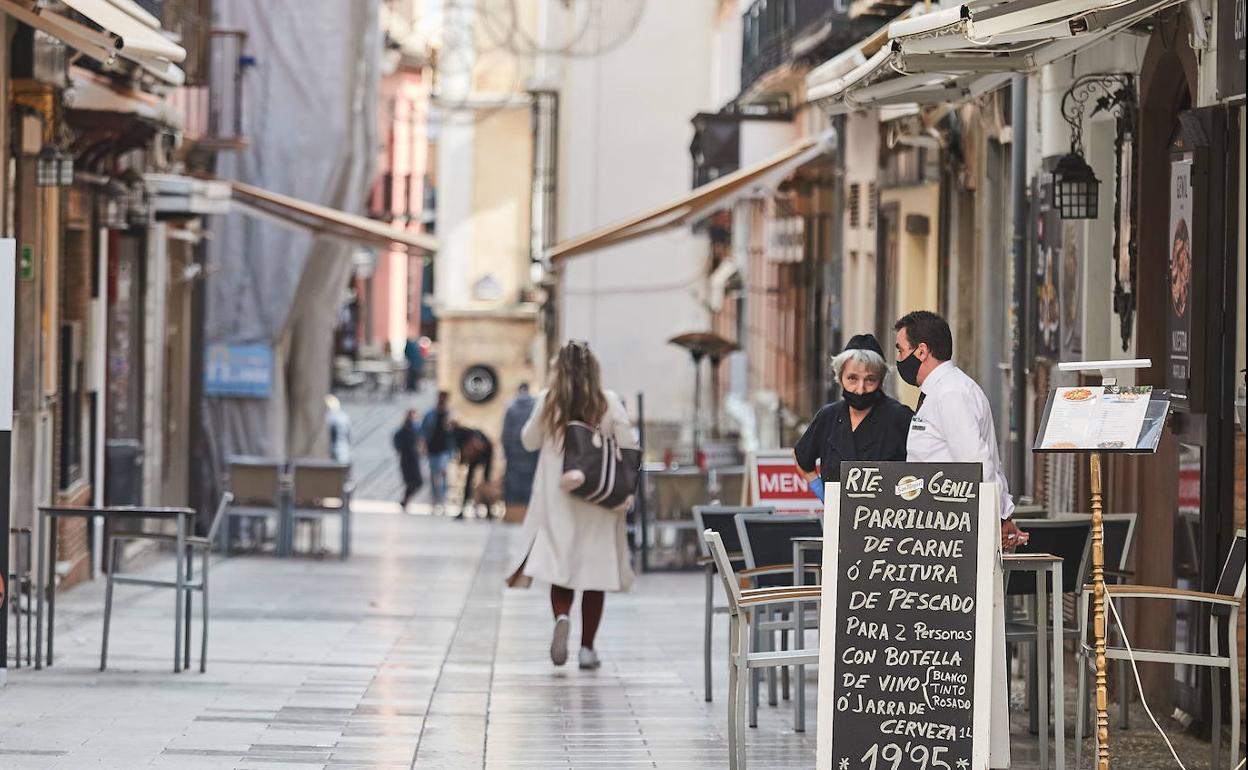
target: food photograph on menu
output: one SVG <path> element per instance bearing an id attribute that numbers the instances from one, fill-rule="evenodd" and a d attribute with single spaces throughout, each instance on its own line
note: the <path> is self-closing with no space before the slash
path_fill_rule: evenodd
<path id="1" fill-rule="evenodd" d="M 1081 386 L 1077 387 L 1060 387 L 1051 392 L 1035 447 L 1039 451 L 1112 451 L 1151 450 L 1155 432 L 1150 430 L 1150 404 L 1156 396 L 1164 396 L 1164 391 L 1154 392 L 1152 386 Z"/>

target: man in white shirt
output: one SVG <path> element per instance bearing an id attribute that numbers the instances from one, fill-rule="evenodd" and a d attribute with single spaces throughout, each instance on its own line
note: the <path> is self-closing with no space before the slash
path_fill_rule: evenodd
<path id="1" fill-rule="evenodd" d="M 1026 542 L 1027 537 L 1011 519 L 1014 507 L 1001 465 L 994 423 L 989 402 L 979 385 L 952 363 L 952 336 L 948 324 L 940 315 L 927 311 L 914 311 L 901 318 L 894 326 L 898 374 L 906 382 L 920 388 L 920 396 L 907 438 L 907 459 L 911 462 L 978 462 L 982 464 L 984 481 L 997 483 L 1000 495 L 1001 545 L 1005 551 Z M 990 767 L 1009 768 L 1009 732 L 1002 579 L 998 559 L 994 596 L 993 688 L 990 725 Z"/>

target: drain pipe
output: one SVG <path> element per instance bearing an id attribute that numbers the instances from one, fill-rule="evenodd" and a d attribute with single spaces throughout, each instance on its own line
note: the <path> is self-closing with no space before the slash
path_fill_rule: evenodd
<path id="1" fill-rule="evenodd" d="M 1013 218 L 1013 292 L 1012 305 L 1013 323 L 1010 429 L 1012 459 L 1011 466 L 1011 486 L 1016 496 L 1021 496 L 1025 488 L 1026 478 L 1025 466 L 1026 448 L 1024 441 L 1027 377 L 1024 337 L 1027 275 L 1027 244 L 1028 222 L 1026 193 L 1027 141 L 1027 76 L 1020 74 L 1013 77 L 1011 83 L 1011 175 Z"/>

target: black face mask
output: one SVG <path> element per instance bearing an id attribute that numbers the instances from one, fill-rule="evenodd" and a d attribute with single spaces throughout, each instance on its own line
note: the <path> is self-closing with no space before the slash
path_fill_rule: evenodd
<path id="1" fill-rule="evenodd" d="M 884 392 L 878 389 L 873 391 L 864 393 L 856 393 L 844 391 L 843 396 L 845 400 L 851 408 L 861 411 L 869 410 L 877 403 Z"/>
<path id="2" fill-rule="evenodd" d="M 905 359 L 897 362 L 896 369 L 902 380 L 913 386 L 919 387 L 918 374 L 922 363 L 917 357 L 913 350 Z"/>

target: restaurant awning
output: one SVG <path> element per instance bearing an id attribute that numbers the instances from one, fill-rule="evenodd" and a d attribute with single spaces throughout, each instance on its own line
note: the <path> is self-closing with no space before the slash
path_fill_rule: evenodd
<path id="1" fill-rule="evenodd" d="M 432 254 L 438 250 L 438 241 L 428 234 L 407 231 L 373 219 L 295 198 L 236 181 L 230 181 L 232 201 L 249 211 L 283 224 L 305 228 L 316 233 L 336 237 L 376 248 L 396 247 L 409 252 Z"/>
<path id="2" fill-rule="evenodd" d="M 812 71 L 808 77 L 808 97 L 833 115 L 885 104 L 951 102 L 973 97 L 1005 85 L 1015 73 L 1027 73 L 1073 54 L 1184 0 L 974 0 L 960 5 L 924 14 L 918 5 L 863 42 Z"/>
<path id="3" fill-rule="evenodd" d="M 86 55 L 106 65 L 114 65 L 118 56 L 134 63 L 169 85 L 181 85 L 186 77 L 177 64 L 186 58 L 186 50 L 165 35 L 158 19 L 130 0 L 64 0 L 66 5 L 99 26 L 98 30 L 41 6 L 34 6 L 27 0 L 0 0 L 0 11 L 47 34 L 57 38 Z"/>
<path id="4" fill-rule="evenodd" d="M 697 188 L 675 201 L 640 215 L 561 242 L 550 249 L 546 255 L 551 260 L 560 260 L 676 227 L 687 225 L 762 188 L 773 187 L 799 167 L 833 149 L 834 133 L 830 131 L 818 136 L 804 139 L 768 159 L 736 171 Z"/>
<path id="5" fill-rule="evenodd" d="M 933 68 L 956 69 L 963 72 L 1029 72 L 1071 55 L 1116 33 L 1122 31 L 1183 0 L 1053 0 L 1041 2 L 977 0 L 939 13 L 890 26 L 890 34 L 902 68 L 908 72 L 920 72 Z"/>

